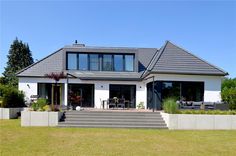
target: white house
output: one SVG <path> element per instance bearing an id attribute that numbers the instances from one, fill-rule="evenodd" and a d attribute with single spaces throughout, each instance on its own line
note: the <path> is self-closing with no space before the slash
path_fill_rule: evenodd
<path id="1" fill-rule="evenodd" d="M 125 107 L 134 108 L 142 101 L 146 109 L 153 109 L 151 108 L 161 109 L 161 103 L 164 98 L 173 96 L 179 99 L 184 99 L 188 101 L 199 101 L 216 102 L 221 101 L 220 90 L 221 92 L 221 80 L 227 73 L 220 69 L 168 41 L 160 49 L 154 48 L 137 48 L 115 47 L 92 47 L 81 44 L 75 44 L 71 46 L 66 46 L 60 49 L 39 61 L 18 72 L 17 75 L 19 78 L 19 90 L 24 91 L 27 98 L 29 98 L 33 95 L 38 95 L 39 97 L 46 98 L 51 102 L 66 105 L 79 105 L 83 107 L 87 107 L 102 108 L 102 102 L 110 98 L 111 99 L 115 97 L 125 99 L 126 102 Z M 45 74 L 63 72 L 68 76 L 59 81 L 57 86 L 53 85 L 55 81 L 46 77 Z M 57 94 L 52 98 L 52 88 Z"/>

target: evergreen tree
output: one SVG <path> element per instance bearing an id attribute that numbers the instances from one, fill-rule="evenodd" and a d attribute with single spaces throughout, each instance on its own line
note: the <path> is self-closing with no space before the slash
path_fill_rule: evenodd
<path id="1" fill-rule="evenodd" d="M 31 52 L 29 48 L 28 44 L 23 43 L 20 39 L 19 41 L 18 38 L 16 38 L 10 47 L 9 53 L 7 57 L 8 57 L 8 60 L 7 65 L 3 74 L 4 76 L 4 81 L 9 85 L 13 86 L 17 86 L 18 84 L 18 80 L 16 76 L 16 72 L 32 64 L 33 62 L 33 60 Z"/>

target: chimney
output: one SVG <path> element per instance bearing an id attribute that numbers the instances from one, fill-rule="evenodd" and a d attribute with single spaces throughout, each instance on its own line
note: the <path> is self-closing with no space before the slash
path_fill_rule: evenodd
<path id="1" fill-rule="evenodd" d="M 85 47 L 85 44 L 79 43 L 78 42 L 76 39 L 75 42 L 73 45 L 73 46 L 80 47 Z"/>

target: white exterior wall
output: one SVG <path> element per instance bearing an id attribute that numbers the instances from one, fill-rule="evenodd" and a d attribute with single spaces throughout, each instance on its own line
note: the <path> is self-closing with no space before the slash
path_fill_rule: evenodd
<path id="1" fill-rule="evenodd" d="M 142 82 L 132 81 L 85 81 L 78 79 L 70 79 L 69 84 L 75 83 L 86 84 L 94 84 L 94 102 L 95 108 L 101 108 L 101 101 L 103 100 L 107 100 L 109 97 L 109 85 L 112 84 L 117 84 L 136 85 L 136 107 L 140 102 L 144 102 L 144 105 L 146 109 L 147 101 L 147 90 L 146 85 L 147 83 L 152 81 L 152 79 L 148 79 L 148 80 Z M 220 90 L 221 92 L 221 83 L 222 77 L 220 76 L 211 76 L 189 75 L 185 75 L 163 74 L 156 74 L 155 77 L 155 81 L 157 80 L 174 81 L 193 81 L 204 82 L 204 101 L 209 102 L 216 102 L 221 101 Z M 54 83 L 54 81 L 50 79 L 44 78 L 19 78 L 19 90 L 21 90 L 25 92 L 26 97 L 30 98 L 31 95 L 37 95 L 37 83 Z M 67 88 L 66 81 L 66 79 L 63 79 L 59 81 L 59 83 L 63 83 L 65 84 L 63 88 L 65 88 L 63 92 L 62 91 L 63 100 L 63 104 L 67 105 L 67 92 L 65 89 Z M 148 76 L 151 77 L 152 75 Z"/>
<path id="2" fill-rule="evenodd" d="M 70 79 L 68 84 L 94 84 L 94 89 L 95 87 L 94 94 L 94 107 L 97 108 L 101 108 L 101 101 L 103 100 L 107 100 L 109 97 L 109 85 L 112 84 L 121 84 L 132 85 L 136 85 L 136 105 L 143 101 L 146 108 L 146 88 L 145 83 L 141 82 L 133 81 L 85 81 L 78 79 Z M 19 90 L 22 90 L 25 94 L 28 99 L 32 95 L 37 95 L 38 88 L 37 87 L 37 83 L 54 83 L 54 81 L 50 79 L 46 78 L 32 78 L 20 77 L 19 80 Z M 64 89 L 63 94 L 63 104 L 67 105 L 67 91 Z M 57 83 L 64 83 L 64 87 L 62 88 L 66 88 L 68 87 L 66 83 L 66 79 L 62 79 Z"/>
<path id="3" fill-rule="evenodd" d="M 167 74 L 156 74 L 155 77 L 155 82 L 156 80 L 177 81 L 189 81 L 204 82 L 204 101 L 207 102 L 220 102 L 221 100 L 221 82 L 223 77 L 221 76 L 211 76 L 193 75 L 185 75 Z M 150 79 L 145 82 L 147 83 L 152 81 L 152 79 Z M 150 75 L 149 77 L 153 76 L 154 75 Z"/>

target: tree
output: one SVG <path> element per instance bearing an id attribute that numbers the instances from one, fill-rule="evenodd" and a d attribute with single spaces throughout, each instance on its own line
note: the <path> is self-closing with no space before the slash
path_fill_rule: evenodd
<path id="1" fill-rule="evenodd" d="M 235 109 L 236 111 L 236 78 L 232 79 L 226 79 L 223 81 L 221 91 L 222 89 L 221 94 L 223 101 L 227 102 L 229 105 L 230 109 Z"/>
<path id="2" fill-rule="evenodd" d="M 20 40 L 17 39 L 19 38 L 16 38 L 11 45 L 10 48 L 8 56 L 7 55 L 8 59 L 7 65 L 3 74 L 4 78 L 4 82 L 5 82 L 9 85 L 13 86 L 17 86 L 18 84 L 18 80 L 16 76 L 16 72 L 34 63 L 31 52 L 29 48 L 29 45 L 24 43 Z"/>

